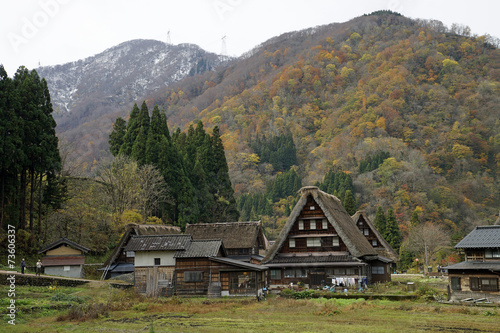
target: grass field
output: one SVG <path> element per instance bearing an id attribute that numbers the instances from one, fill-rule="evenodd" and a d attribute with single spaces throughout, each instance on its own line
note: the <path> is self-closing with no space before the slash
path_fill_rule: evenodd
<path id="1" fill-rule="evenodd" d="M 431 300 L 430 293 L 439 294 L 439 290 L 426 286 L 430 281 L 418 281 L 422 297 L 414 301 L 370 300 L 370 292 L 400 294 L 405 293 L 404 280 L 400 287 L 397 280 L 393 284 L 377 287 L 356 299 L 298 299 L 279 296 L 271 296 L 260 302 L 253 298 L 223 298 L 217 299 L 173 297 L 169 298 L 149 299 L 137 295 L 131 290 L 125 291 L 112 288 L 105 284 L 93 283 L 79 287 L 41 287 L 19 286 L 16 290 L 16 304 L 18 311 L 15 326 L 8 324 L 8 317 L 4 315 L 0 327 L 0 332 L 223 332 L 500 332 L 500 308 L 444 304 Z M 8 304 L 7 287 L 1 286 L 1 303 L 3 310 Z"/>

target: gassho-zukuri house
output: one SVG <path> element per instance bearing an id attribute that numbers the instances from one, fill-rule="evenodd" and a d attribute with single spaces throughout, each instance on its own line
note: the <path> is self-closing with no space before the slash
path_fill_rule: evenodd
<path id="1" fill-rule="evenodd" d="M 325 286 L 354 287 L 368 285 L 378 282 L 390 281 L 390 266 L 393 260 L 378 254 L 351 217 L 343 207 L 340 200 L 336 197 L 320 190 L 314 186 L 306 186 L 299 191 L 301 196 L 276 241 L 262 261 L 263 265 L 269 267 L 268 282 L 270 288 L 286 287 L 292 284 L 302 283 L 310 288 Z"/>

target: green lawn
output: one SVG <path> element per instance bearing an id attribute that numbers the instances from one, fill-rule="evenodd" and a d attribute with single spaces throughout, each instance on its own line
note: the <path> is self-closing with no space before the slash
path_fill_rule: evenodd
<path id="1" fill-rule="evenodd" d="M 223 298 L 217 299 L 195 298 L 169 298 L 147 299 L 128 291 L 117 290 L 106 285 L 96 283 L 75 288 L 17 286 L 16 291 L 16 304 L 21 312 L 17 314 L 15 326 L 9 325 L 5 314 L 0 325 L 0 332 L 272 332 L 436 332 L 500 332 L 500 308 L 441 304 L 437 302 L 407 301 L 369 300 L 369 293 L 358 299 L 296 299 L 277 296 L 271 296 L 260 302 L 253 298 Z M 1 286 L 1 302 L 4 310 L 8 304 L 7 287 Z"/>

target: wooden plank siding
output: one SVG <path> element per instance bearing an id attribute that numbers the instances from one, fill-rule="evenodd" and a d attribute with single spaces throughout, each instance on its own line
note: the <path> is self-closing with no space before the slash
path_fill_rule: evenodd
<path id="1" fill-rule="evenodd" d="M 208 295 L 209 286 L 220 286 L 222 294 L 234 296 L 237 295 L 256 295 L 258 289 L 264 288 L 264 272 L 254 272 L 235 266 L 213 261 L 208 258 L 178 258 L 176 264 L 176 294 L 180 296 Z M 243 274 L 249 277 L 249 281 L 252 276 L 255 282 L 251 289 L 242 287 L 242 288 L 235 287 L 235 274 Z M 186 274 L 192 274 L 192 272 L 200 272 L 202 275 L 201 280 L 192 282 L 186 281 Z"/>
<path id="2" fill-rule="evenodd" d="M 173 285 L 174 280 L 174 276 L 175 266 L 152 266 L 150 267 L 135 267 L 135 277 L 134 286 L 137 293 L 145 294 L 147 296 L 151 297 L 162 296 L 169 293 L 165 290 L 169 288 L 169 285 Z"/>

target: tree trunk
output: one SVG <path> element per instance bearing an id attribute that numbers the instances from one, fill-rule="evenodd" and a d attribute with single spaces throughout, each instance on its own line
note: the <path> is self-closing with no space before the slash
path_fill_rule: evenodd
<path id="1" fill-rule="evenodd" d="M 43 206 L 42 202 L 43 200 L 43 188 L 42 184 L 43 178 L 43 172 L 40 172 L 39 183 L 39 190 L 38 211 L 38 227 L 37 234 L 39 238 L 41 235 L 42 214 L 42 210 Z"/>
<path id="2" fill-rule="evenodd" d="M 34 195 L 35 181 L 35 172 L 33 168 L 31 168 L 30 171 L 30 195 L 29 214 L 29 228 L 31 233 L 33 233 L 34 225 L 34 211 L 33 213 L 34 208 L 33 199 Z"/>
<path id="3" fill-rule="evenodd" d="M 25 214 L 26 206 L 25 208 L 26 202 L 26 171 L 24 168 L 21 172 L 20 179 L 20 188 L 19 195 L 20 193 L 19 202 L 19 210 L 20 214 L 19 219 L 19 229 L 25 229 L 25 218 L 26 218 Z"/>
<path id="4" fill-rule="evenodd" d="M 1 192 L 0 197 L 1 195 L 0 202 L 0 230 L 2 229 L 4 217 L 5 197 L 5 173 L 3 170 L 1 173 Z"/>

